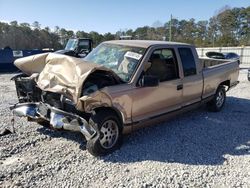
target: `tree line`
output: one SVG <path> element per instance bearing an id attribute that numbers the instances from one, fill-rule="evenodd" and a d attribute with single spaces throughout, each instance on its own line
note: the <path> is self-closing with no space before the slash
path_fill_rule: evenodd
<path id="1" fill-rule="evenodd" d="M 174 18 L 163 24 L 159 23 L 149 26 L 139 27 L 135 30 L 129 29 L 117 31 L 115 34 L 107 33 L 103 34 L 93 31 L 89 32 L 79 31 L 75 32 L 71 30 L 64 29 L 57 26 L 52 30 L 48 27 L 42 28 L 39 22 L 35 21 L 33 24 L 25 23 L 18 23 L 16 20 L 9 23 L 0 22 L 0 49 L 8 46 L 14 49 L 38 49 L 47 48 L 62 49 L 69 38 L 77 37 L 82 38 L 91 38 L 95 46 L 104 41 L 118 39 L 123 35 L 127 35 L 132 36 L 133 39 L 147 40 L 170 40 L 170 29 L 171 31 L 171 40 L 174 41 L 194 44 L 198 47 L 206 47 L 235 46 L 250 45 L 250 6 L 248 7 L 234 8 L 224 7 L 208 20 L 197 21 L 193 18 L 188 20 Z"/>

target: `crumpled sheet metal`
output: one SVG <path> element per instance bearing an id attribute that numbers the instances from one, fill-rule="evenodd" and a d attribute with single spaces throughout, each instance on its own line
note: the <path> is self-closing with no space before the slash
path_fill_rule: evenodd
<path id="1" fill-rule="evenodd" d="M 44 68 L 47 62 L 47 60 L 46 60 L 49 55 L 49 53 L 41 53 L 43 54 L 39 54 L 30 56 L 17 59 L 14 63 L 17 68 L 18 68 L 24 73 L 28 75 L 32 75 L 34 73 L 40 73 Z"/>
<path id="2" fill-rule="evenodd" d="M 76 105 L 77 109 L 82 111 L 89 112 L 98 107 L 115 107 L 120 110 L 124 114 L 130 114 L 131 109 L 126 109 L 125 104 L 128 104 L 128 98 L 110 96 L 110 91 L 104 88 L 93 93 L 87 96 L 81 96 L 82 90 L 82 86 L 87 77 L 92 73 L 97 70 L 102 70 L 110 72 L 116 76 L 114 72 L 102 66 L 92 63 L 90 63 L 81 59 L 59 54 L 53 53 L 46 53 L 23 58 L 19 59 L 15 61 L 15 65 L 21 70 L 28 75 L 36 75 L 39 73 L 35 80 L 39 88 L 46 91 L 63 94 L 73 100 Z"/>
<path id="3" fill-rule="evenodd" d="M 82 92 L 82 86 L 85 80 L 90 74 L 96 70 L 105 69 L 96 64 L 86 62 L 81 59 L 71 57 L 57 54 L 53 54 L 53 58 L 48 58 L 48 62 L 40 74 L 37 83 L 37 84 L 41 90 L 48 91 L 63 94 L 71 99 L 76 103 L 80 96 Z"/>
<path id="4" fill-rule="evenodd" d="M 38 78 L 36 81 L 39 88 L 45 91 L 48 91 L 63 94 L 71 99 L 76 103 L 80 97 L 82 89 L 82 86 L 87 77 L 93 72 L 97 70 L 101 70 L 108 71 L 113 73 L 112 71 L 102 66 L 92 63 L 87 62 L 82 59 L 72 57 L 60 54 L 52 53 L 47 53 L 45 54 L 41 54 L 27 57 L 19 59 L 15 61 L 15 65 L 26 74 L 31 75 L 34 73 L 40 73 Z"/>
<path id="5" fill-rule="evenodd" d="M 78 110 L 84 111 L 88 113 L 91 113 L 93 109 L 100 107 L 112 107 L 118 110 L 121 114 L 123 122 L 130 123 L 132 122 L 131 118 L 131 114 L 132 98 L 127 94 L 120 95 L 112 94 L 113 93 L 109 91 L 109 88 L 104 88 L 102 89 L 97 91 L 87 96 L 83 96 L 79 99 L 77 104 L 76 107 Z"/>
<path id="6" fill-rule="evenodd" d="M 80 98 L 76 106 L 76 108 L 80 110 L 84 110 L 86 112 L 91 112 L 93 108 L 94 109 L 100 107 L 109 107 L 113 106 L 111 96 L 108 95 L 105 91 L 99 90 L 89 95 L 83 96 Z"/>

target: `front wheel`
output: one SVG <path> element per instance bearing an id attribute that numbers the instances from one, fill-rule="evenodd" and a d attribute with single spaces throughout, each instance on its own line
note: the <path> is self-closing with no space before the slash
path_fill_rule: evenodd
<path id="1" fill-rule="evenodd" d="M 107 110 L 108 111 L 102 111 L 96 112 L 96 114 L 91 117 L 89 121 L 90 125 L 92 125 L 97 131 L 97 132 L 96 136 L 90 139 L 87 143 L 87 149 L 92 155 L 97 156 L 107 155 L 107 154 L 111 153 L 120 147 L 122 143 L 122 126 L 121 122 L 117 116 L 116 114 L 111 111 Z"/>
<path id="2" fill-rule="evenodd" d="M 226 92 L 224 86 L 219 86 L 213 99 L 209 102 L 207 104 L 209 111 L 217 112 L 221 111 L 221 110 L 223 107 L 225 103 L 226 97 Z"/>

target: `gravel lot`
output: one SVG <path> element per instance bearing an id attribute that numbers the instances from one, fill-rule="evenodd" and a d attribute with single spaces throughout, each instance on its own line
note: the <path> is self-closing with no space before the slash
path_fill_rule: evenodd
<path id="1" fill-rule="evenodd" d="M 125 137 L 123 147 L 109 156 L 98 158 L 91 156 L 85 149 L 85 142 L 82 136 L 74 133 L 49 130 L 35 123 L 28 122 L 24 119 L 15 118 L 16 133 L 0 137 L 0 187 L 250 187 L 250 83 L 246 78 L 247 70 L 242 68 L 240 74 L 240 84 L 229 92 L 225 107 L 222 112 L 216 113 L 207 112 L 204 107 L 192 112 L 179 116 L 172 120 L 157 126 L 143 129 Z M 0 78 L 0 131 L 7 127 L 11 129 L 11 113 L 8 108 L 9 104 L 17 101 L 13 82 L 9 81 L 11 74 L 2 74 Z"/>

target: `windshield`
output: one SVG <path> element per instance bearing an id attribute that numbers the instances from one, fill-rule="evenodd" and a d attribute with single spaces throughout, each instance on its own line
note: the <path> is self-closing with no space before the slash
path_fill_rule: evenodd
<path id="1" fill-rule="evenodd" d="M 76 39 L 69 39 L 66 45 L 65 50 L 75 50 L 77 46 L 78 40 Z"/>
<path id="2" fill-rule="evenodd" d="M 128 82 L 131 78 L 135 71 L 139 62 L 143 55 L 145 51 L 145 48 L 133 47 L 121 45 L 111 44 L 107 44 L 103 43 L 105 44 L 101 44 L 97 47 L 89 54 L 85 57 L 85 60 L 90 61 L 97 64 L 102 65 L 114 71 L 123 81 Z"/>

